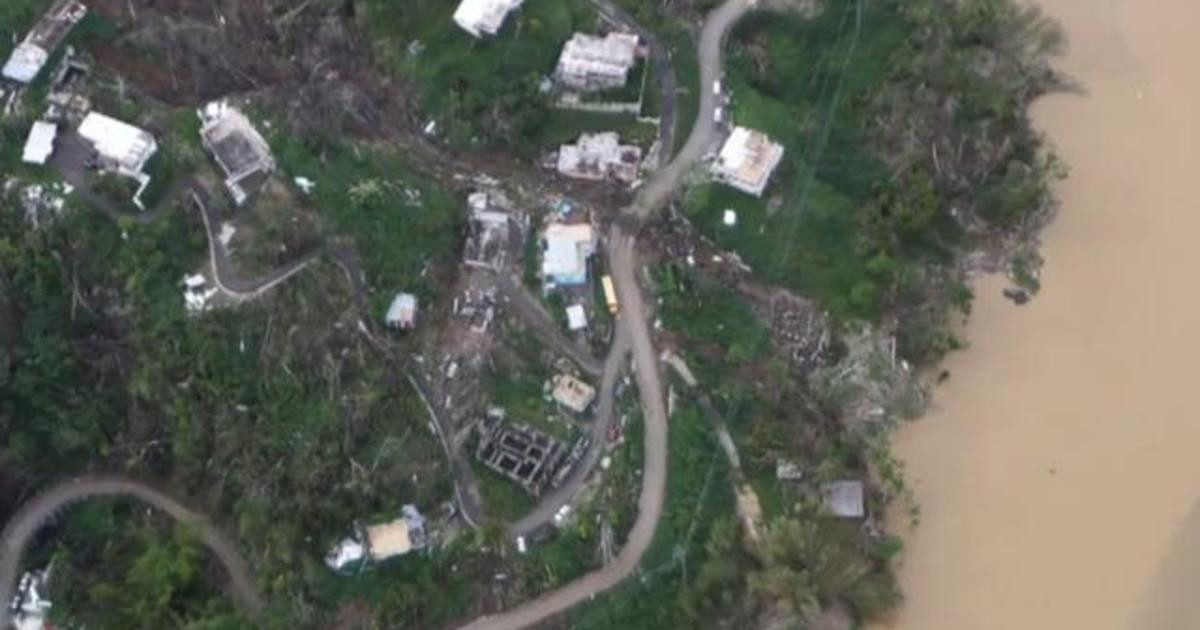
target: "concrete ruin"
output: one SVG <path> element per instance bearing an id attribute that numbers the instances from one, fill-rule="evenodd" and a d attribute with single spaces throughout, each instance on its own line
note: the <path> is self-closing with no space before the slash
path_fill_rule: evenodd
<path id="1" fill-rule="evenodd" d="M 519 485 L 532 496 L 538 497 L 554 478 L 556 473 L 566 460 L 567 454 L 566 446 L 560 441 L 525 424 L 511 424 L 494 420 L 482 426 L 482 433 L 476 456 L 487 467 Z"/>
<path id="2" fill-rule="evenodd" d="M 478 192 L 470 195 L 468 201 L 471 212 L 468 224 L 468 233 L 463 255 L 463 262 L 466 266 L 499 271 L 503 269 L 507 261 L 508 254 L 513 245 L 512 217 L 493 196 L 485 192 Z"/>
<path id="3" fill-rule="evenodd" d="M 594 134 L 582 134 L 576 144 L 560 146 L 557 158 L 557 171 L 568 177 L 596 181 L 612 179 L 631 184 L 639 178 L 642 155 L 642 149 L 635 145 L 621 145 L 619 135 L 615 132 L 603 132 Z"/>
<path id="4" fill-rule="evenodd" d="M 29 84 L 36 78 L 48 61 L 51 55 L 66 38 L 70 31 L 87 15 L 87 6 L 77 0 L 58 0 L 39 20 L 30 31 L 24 40 L 15 47 L 0 73 L 5 78 L 20 84 Z"/>
<path id="5" fill-rule="evenodd" d="M 627 83 L 630 71 L 634 68 L 640 53 L 639 39 L 636 35 L 627 33 L 610 33 L 603 37 L 576 32 L 565 44 L 555 71 L 555 77 L 565 88 L 585 92 L 619 88 Z"/>
<path id="6" fill-rule="evenodd" d="M 275 170 L 276 164 L 268 144 L 242 112 L 224 102 L 212 102 L 198 112 L 202 122 L 201 135 L 203 145 L 212 155 L 226 176 L 225 185 L 237 205 L 244 204 L 253 189 Z"/>

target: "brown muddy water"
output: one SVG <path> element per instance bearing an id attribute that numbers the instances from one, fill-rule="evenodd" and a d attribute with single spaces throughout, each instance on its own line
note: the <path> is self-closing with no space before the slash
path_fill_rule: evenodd
<path id="1" fill-rule="evenodd" d="M 1003 283 L 991 278 L 978 282 L 976 308 L 966 333 L 972 347 L 950 359 L 951 381 L 936 392 L 936 410 L 899 433 L 895 442 L 921 506 L 920 526 L 907 534 L 908 550 L 900 576 L 908 600 L 887 628 L 897 630 L 1200 630 L 1200 284 L 1200 0 L 1039 0 L 1038 4 L 1065 27 L 1071 45 L 1061 67 L 1086 85 L 1087 94 L 1048 97 L 1036 107 L 1036 118 L 1072 171 L 1060 189 L 1062 211 L 1047 233 L 1043 292 L 1030 306 L 1016 307 L 999 295 Z"/>

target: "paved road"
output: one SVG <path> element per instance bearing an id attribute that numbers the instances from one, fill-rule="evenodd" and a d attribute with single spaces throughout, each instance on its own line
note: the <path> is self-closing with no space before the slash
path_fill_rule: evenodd
<path id="1" fill-rule="evenodd" d="M 192 527 L 204 545 L 208 547 L 226 569 L 230 577 L 229 592 L 247 613 L 256 614 L 262 611 L 264 605 L 251 578 L 250 572 L 236 545 L 205 517 L 191 510 L 173 498 L 142 483 L 119 477 L 84 477 L 59 484 L 40 493 L 22 505 L 0 534 L 0 628 L 8 628 L 10 623 L 7 603 L 12 601 L 24 550 L 38 530 L 61 510 L 76 502 L 99 497 L 133 497 L 157 508 L 182 524 Z"/>
<path id="2" fill-rule="evenodd" d="M 557 351 L 574 361 L 583 371 L 592 376 L 601 376 L 607 367 L 592 356 L 589 351 L 565 336 L 557 323 L 546 309 L 519 281 L 509 274 L 500 273 L 495 275 L 496 283 L 501 292 L 508 300 L 506 305 L 514 311 L 516 315 L 532 327 L 539 338 L 548 343 Z"/>
<path id="3" fill-rule="evenodd" d="M 510 527 L 512 535 L 527 535 L 550 522 L 558 510 L 574 498 L 596 466 L 605 451 L 610 431 L 615 419 L 615 389 L 630 350 L 630 341 L 626 327 L 618 327 L 608 358 L 604 364 L 594 418 L 590 427 L 591 444 L 562 485 L 542 496 L 535 508 Z"/>
<path id="4" fill-rule="evenodd" d="M 220 223 L 212 208 L 212 204 L 207 194 L 197 181 L 192 180 L 189 193 L 191 200 L 201 215 L 205 228 L 209 252 L 210 267 L 214 282 L 221 292 L 236 300 L 247 300 L 257 298 L 306 268 L 317 259 L 318 253 L 311 253 L 262 277 L 249 279 L 239 276 L 234 269 L 225 246 L 220 242 Z"/>
<path id="5" fill-rule="evenodd" d="M 756 0 L 728 0 L 709 15 L 702 29 L 698 50 L 700 70 L 700 107 L 696 122 L 684 146 L 672 162 L 660 171 L 639 192 L 631 213 L 644 220 L 654 211 L 663 206 L 680 187 L 685 177 L 720 138 L 718 125 L 714 122 L 714 113 L 718 103 L 712 88 L 714 82 L 720 78 L 723 70 L 723 42 L 730 28 L 757 4 Z"/>
<path id="6" fill-rule="evenodd" d="M 464 626 L 462 630 L 514 630 L 537 624 L 619 584 L 637 568 L 652 539 L 662 513 L 667 471 L 667 413 L 659 366 L 648 320 L 649 315 L 637 276 L 640 265 L 636 250 L 636 235 L 627 232 L 621 222 L 615 222 L 609 235 L 607 249 L 612 275 L 622 307 L 619 325 L 629 335 L 640 393 L 645 425 L 643 485 L 638 505 L 638 517 L 624 547 L 613 562 L 562 587 L 506 612 L 479 618 Z M 729 0 L 710 15 L 704 26 L 699 46 L 702 94 L 700 111 L 691 135 L 681 152 L 643 188 L 633 206 L 624 213 L 641 221 L 676 193 L 688 171 L 702 158 L 705 151 L 717 138 L 717 128 L 713 121 L 716 100 L 710 84 L 719 77 L 722 68 L 723 44 L 726 33 L 753 5 L 753 0 Z"/>

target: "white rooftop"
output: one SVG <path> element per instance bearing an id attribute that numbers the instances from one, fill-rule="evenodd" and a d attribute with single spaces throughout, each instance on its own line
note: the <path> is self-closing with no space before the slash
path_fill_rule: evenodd
<path id="1" fill-rule="evenodd" d="M 629 71 L 636 65 L 639 40 L 636 35 L 627 33 L 610 33 L 603 37 L 576 32 L 563 48 L 556 71 L 556 76 L 568 86 L 581 89 L 623 86 L 627 80 Z"/>
<path id="2" fill-rule="evenodd" d="M 366 554 L 366 548 L 361 542 L 352 538 L 348 538 L 341 541 L 330 550 L 325 559 L 326 564 L 333 570 L 338 571 L 363 560 Z"/>
<path id="3" fill-rule="evenodd" d="M 555 284 L 572 285 L 584 284 L 587 278 L 587 260 L 595 251 L 596 245 L 594 231 L 590 224 L 552 224 L 545 232 L 546 247 L 542 267 L 543 276 Z"/>
<path id="4" fill-rule="evenodd" d="M 53 151 L 53 144 L 57 134 L 57 128 L 55 124 L 43 121 L 35 121 L 32 126 L 23 151 L 23 162 L 31 164 L 44 165 Z"/>
<path id="5" fill-rule="evenodd" d="M 2 74 L 5 78 L 22 83 L 31 83 L 49 58 L 49 52 L 37 45 L 23 42 L 14 49 L 3 68 Z"/>
<path id="6" fill-rule="evenodd" d="M 402 328 L 410 328 L 415 325 L 418 302 L 416 296 L 408 293 L 400 293 L 396 295 L 389 308 L 385 319 L 386 323 L 390 326 Z"/>
<path id="7" fill-rule="evenodd" d="M 771 140 L 768 136 L 760 132 L 742 127 L 735 127 L 729 138 L 725 142 L 712 168 L 714 174 L 719 180 L 747 193 L 760 197 L 765 190 L 771 175 L 783 158 L 784 148 Z"/>
<path id="8" fill-rule="evenodd" d="M 521 6 L 525 0 L 462 0 L 454 14 L 453 19 L 462 28 L 475 37 L 480 37 L 484 35 L 496 35 L 500 30 L 508 14 Z"/>
<path id="9" fill-rule="evenodd" d="M 89 141 L 103 158 L 116 162 L 122 170 L 132 173 L 140 173 L 149 159 L 157 150 L 157 144 L 153 136 L 147 131 L 103 114 L 92 112 L 83 121 L 78 130 L 79 135 Z"/>

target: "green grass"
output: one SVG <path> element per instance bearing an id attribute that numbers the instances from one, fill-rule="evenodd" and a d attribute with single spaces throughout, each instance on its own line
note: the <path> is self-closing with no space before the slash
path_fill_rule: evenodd
<path id="1" fill-rule="evenodd" d="M 520 486 L 478 462 L 473 460 L 473 466 L 479 489 L 483 499 L 485 511 L 489 518 L 496 519 L 506 522 L 516 521 L 530 511 L 535 506 L 535 500 L 524 491 Z"/>
<path id="2" fill-rule="evenodd" d="M 757 317 L 736 293 L 716 281 L 691 272 L 683 266 L 671 264 L 656 268 L 655 274 L 663 304 L 662 318 L 666 327 L 686 336 L 694 343 L 718 349 L 722 355 L 732 363 L 739 364 L 760 358 L 768 351 L 770 332 L 758 321 Z"/>
<path id="3" fill-rule="evenodd" d="M 377 59 L 395 76 L 417 83 L 426 115 L 436 118 L 451 141 L 462 146 L 476 144 L 519 146 L 545 125 L 550 114 L 550 97 L 537 89 L 542 78 L 552 73 L 563 44 L 576 31 L 592 32 L 598 19 L 595 10 L 583 0 L 531 0 L 509 16 L 498 37 L 474 39 L 451 20 L 457 3 L 440 0 L 372 0 L 363 13 L 367 30 L 371 34 Z M 410 54 L 412 42 L 420 42 L 421 54 Z"/>
<path id="4" fill-rule="evenodd" d="M 686 585 L 682 558 L 690 569 L 704 562 L 704 544 L 713 521 L 733 512 L 734 508 L 727 463 L 716 444 L 710 425 L 697 408 L 685 405 L 671 420 L 670 446 L 666 497 L 663 514 L 651 545 L 641 563 L 641 579 L 628 579 L 620 586 L 571 613 L 571 627 L 583 630 L 616 628 L 645 629 L 694 627 L 695 620 L 688 619 L 677 604 L 679 594 Z"/>
<path id="5" fill-rule="evenodd" d="M 415 173 L 401 155 L 390 150 L 361 148 L 317 138 L 305 138 L 278 132 L 270 140 L 279 164 L 288 177 L 305 176 L 317 182 L 311 201 L 338 233 L 352 238 L 359 252 L 369 283 L 376 292 L 371 298 L 374 311 L 382 311 L 397 291 L 415 292 L 423 301 L 435 297 L 440 289 L 426 272 L 429 264 L 451 265 L 456 257 L 464 203 L 449 192 Z"/>
<path id="6" fill-rule="evenodd" d="M 867 14 L 860 31 L 856 26 L 853 4 L 838 8 L 830 7 L 815 19 L 761 12 L 752 14 L 737 26 L 728 48 L 732 53 L 727 83 L 734 93 L 733 118 L 738 124 L 762 130 L 786 147 L 785 159 L 763 201 L 720 185 L 705 185 L 690 192 L 684 209 L 699 228 L 723 247 L 734 249 L 766 281 L 786 286 L 816 298 L 837 315 L 872 318 L 879 313 L 882 291 L 890 280 L 886 266 L 864 241 L 858 209 L 869 201 L 887 173 L 863 136 L 868 114 L 865 97 L 889 77 L 889 60 L 905 46 L 904 22 L 883 8 Z M 720 221 L 726 208 L 738 211 L 739 225 L 730 229 Z M 746 52 L 752 49 L 766 51 L 765 68 Z"/>

